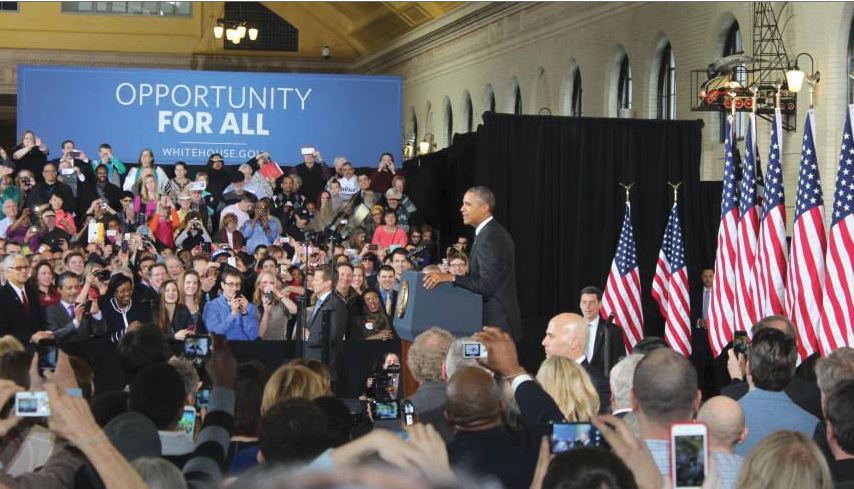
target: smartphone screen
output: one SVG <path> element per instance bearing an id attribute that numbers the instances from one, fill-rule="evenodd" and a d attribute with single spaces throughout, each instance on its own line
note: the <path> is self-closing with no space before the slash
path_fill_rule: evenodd
<path id="1" fill-rule="evenodd" d="M 182 431 L 193 437 L 195 433 L 196 413 L 195 407 L 191 406 L 185 406 L 180 420 L 176 429 L 176 431 Z"/>
<path id="2" fill-rule="evenodd" d="M 707 468 L 707 437 L 706 426 L 700 423 L 690 424 L 673 425 L 671 429 L 671 453 L 672 475 L 674 489 L 699 489 L 704 481 Z"/>
<path id="3" fill-rule="evenodd" d="M 55 371 L 57 363 L 58 350 L 55 341 L 51 340 L 42 340 L 37 344 L 38 356 L 38 366 L 39 372 L 42 376 L 45 370 Z"/>
<path id="4" fill-rule="evenodd" d="M 189 359 L 196 358 L 205 358 L 209 356 L 211 352 L 210 347 L 210 337 L 206 335 L 187 335 L 184 341 L 184 357 Z"/>
<path id="5" fill-rule="evenodd" d="M 600 431 L 590 423 L 586 422 L 556 422 L 551 424 L 550 447 L 551 453 L 560 453 L 583 447 L 599 447 L 608 446 Z"/>
<path id="6" fill-rule="evenodd" d="M 393 420 L 400 419 L 400 410 L 397 401 L 382 402 L 376 401 L 371 404 L 371 413 L 374 421 L 387 420 Z"/>
<path id="7" fill-rule="evenodd" d="M 210 389 L 208 388 L 199 389 L 199 390 L 196 394 L 196 400 L 195 404 L 197 409 L 201 410 L 202 408 L 207 406 L 210 400 Z"/>
<path id="8" fill-rule="evenodd" d="M 733 339 L 733 349 L 735 353 L 746 353 L 748 345 L 748 339 L 746 331 L 735 331 Z"/>

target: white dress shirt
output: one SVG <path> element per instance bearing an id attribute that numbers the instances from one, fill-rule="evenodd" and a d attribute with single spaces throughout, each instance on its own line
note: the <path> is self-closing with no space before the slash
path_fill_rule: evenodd
<path id="1" fill-rule="evenodd" d="M 490 216 L 484 220 L 476 227 L 475 232 L 475 236 L 477 236 L 488 223 L 493 220 L 493 216 Z"/>
<path id="2" fill-rule="evenodd" d="M 585 350 L 585 354 L 586 358 L 591 359 L 593 358 L 596 338 L 600 321 L 600 318 L 597 316 L 592 322 L 588 323 L 590 325 L 589 332 L 588 343 Z"/>
<path id="3" fill-rule="evenodd" d="M 9 284 L 13 289 L 16 293 L 19 299 L 19 300 L 23 305 L 25 293 L 24 289 L 20 288 L 19 288 L 10 282 L 8 282 Z M 29 302 L 29 298 L 27 297 L 27 298 Z"/>

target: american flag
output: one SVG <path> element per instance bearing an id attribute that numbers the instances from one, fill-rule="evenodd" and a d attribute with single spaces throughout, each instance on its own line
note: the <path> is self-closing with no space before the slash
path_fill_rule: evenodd
<path id="1" fill-rule="evenodd" d="M 757 312 L 759 317 L 784 314 L 786 279 L 787 246 L 786 237 L 786 217 L 781 156 L 782 152 L 782 142 L 780 138 L 782 131 L 781 111 L 777 109 L 773 120 L 770 138 L 769 158 L 765 183 L 765 192 L 763 204 L 763 214 L 761 222 L 755 274 L 758 296 L 754 302 L 758 307 Z"/>
<path id="2" fill-rule="evenodd" d="M 665 339 L 672 349 L 688 357 L 691 353 L 690 304 L 687 270 L 684 253 L 682 233 L 678 213 L 677 205 L 674 201 L 670 214 L 659 255 L 652 288 L 652 295 L 658 303 L 662 314 L 665 319 Z"/>
<path id="3" fill-rule="evenodd" d="M 635 242 L 631 220 L 630 208 L 627 202 L 625 214 L 615 256 L 613 260 L 603 296 L 602 313 L 604 317 L 614 315 L 614 323 L 622 327 L 627 351 L 631 352 L 634 347 L 643 337 L 643 318 L 641 306 L 641 290 Z"/>
<path id="4" fill-rule="evenodd" d="M 834 203 L 830 225 L 826 258 L 826 269 L 821 328 L 819 332 L 819 345 L 822 355 L 827 355 L 841 346 L 854 346 L 854 295 L 851 288 L 854 284 L 854 268 L 851 263 L 854 258 L 854 146 L 852 130 L 852 113 L 854 105 L 850 105 L 847 110 L 835 186 Z"/>
<path id="5" fill-rule="evenodd" d="M 740 206 L 737 230 L 738 239 L 736 264 L 735 301 L 735 329 L 750 331 L 752 325 L 758 319 L 753 298 L 754 286 L 753 274 L 755 263 L 760 217 L 757 196 L 756 181 L 755 130 L 755 116 L 751 113 L 746 137 L 745 158 L 740 187 L 740 193 L 739 200 Z"/>
<path id="6" fill-rule="evenodd" d="M 817 350 L 816 335 L 819 325 L 822 300 L 822 289 L 825 269 L 824 256 L 826 241 L 824 222 L 823 197 L 814 141 L 814 113 L 811 109 L 807 115 L 803 138 L 795 209 L 796 213 L 793 227 L 791 245 L 789 257 L 785 308 L 788 316 L 796 326 L 798 334 L 798 348 L 800 360 L 804 360 Z"/>
<path id="7" fill-rule="evenodd" d="M 726 124 L 725 161 L 721 209 L 721 221 L 718 231 L 714 278 L 710 300 L 708 326 L 709 337 L 714 356 L 719 356 L 726 346 L 732 341 L 734 328 L 735 286 L 736 281 L 735 270 L 737 243 L 736 229 L 739 215 L 738 198 L 735 176 L 735 165 L 733 155 L 732 117 L 728 116 Z"/>

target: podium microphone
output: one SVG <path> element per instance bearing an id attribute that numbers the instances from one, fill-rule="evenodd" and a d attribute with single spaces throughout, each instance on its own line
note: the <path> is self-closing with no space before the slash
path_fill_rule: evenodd
<path id="1" fill-rule="evenodd" d="M 603 368 L 603 372 L 606 378 L 609 378 L 611 365 L 610 350 L 610 333 L 608 329 L 608 326 L 613 324 L 613 319 L 615 318 L 615 314 L 611 313 L 608 317 L 604 326 L 604 338 L 603 353 L 604 357 Z"/>

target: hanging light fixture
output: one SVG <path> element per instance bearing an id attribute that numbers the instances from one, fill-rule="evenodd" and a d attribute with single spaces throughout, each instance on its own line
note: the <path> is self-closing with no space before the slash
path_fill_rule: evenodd
<path id="1" fill-rule="evenodd" d="M 241 40 L 245 39 L 248 35 L 249 40 L 253 41 L 257 40 L 260 32 L 259 28 L 250 21 L 234 19 L 226 19 L 222 18 L 217 20 L 213 30 L 214 38 L 221 39 L 224 34 L 226 39 L 234 44 L 239 44 Z"/>

